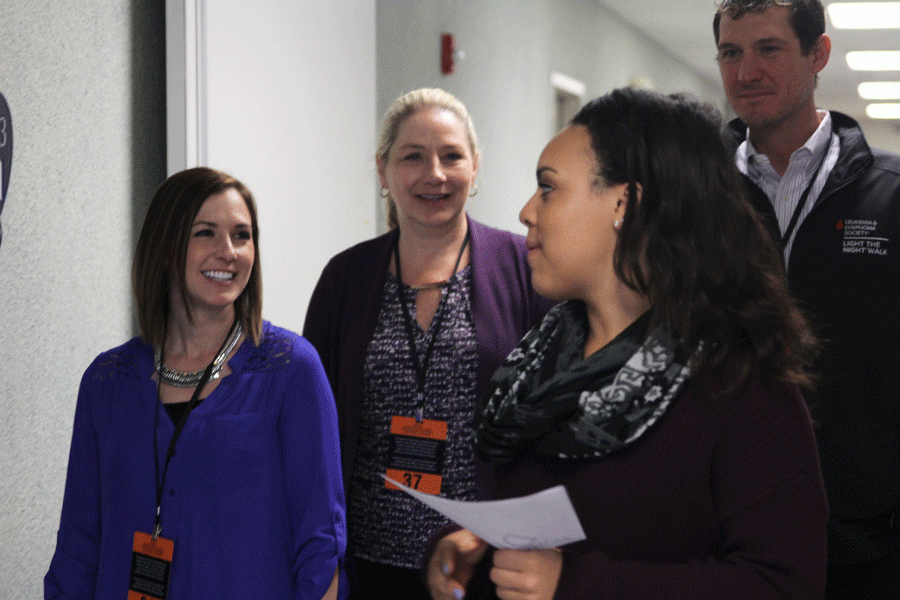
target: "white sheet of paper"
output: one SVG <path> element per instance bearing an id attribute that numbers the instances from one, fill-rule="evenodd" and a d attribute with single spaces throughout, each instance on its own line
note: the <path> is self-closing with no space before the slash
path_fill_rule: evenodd
<path id="1" fill-rule="evenodd" d="M 457 501 L 418 492 L 386 476 L 385 478 L 408 494 L 452 520 L 496 548 L 525 549 L 553 548 L 585 539 L 585 535 L 564 486 L 557 486 L 528 496 L 504 500 L 475 502 Z"/>

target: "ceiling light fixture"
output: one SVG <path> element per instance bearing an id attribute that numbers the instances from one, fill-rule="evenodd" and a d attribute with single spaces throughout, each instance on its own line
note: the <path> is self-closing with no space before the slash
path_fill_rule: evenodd
<path id="1" fill-rule="evenodd" d="M 900 103 L 879 103 L 877 104 L 869 104 L 866 108 L 866 113 L 869 118 L 876 119 L 895 119 L 900 120 Z"/>
<path id="2" fill-rule="evenodd" d="M 842 29 L 873 29 L 900 28 L 900 2 L 842 2 L 829 4 L 827 9 L 831 21 L 835 28 Z"/>
<path id="3" fill-rule="evenodd" d="M 864 99 L 871 100 L 887 100 L 900 99 L 900 81 L 881 81 L 877 82 L 864 82 L 859 84 L 858 89 L 859 96 Z"/>
<path id="4" fill-rule="evenodd" d="M 849 67 L 854 70 L 873 71 L 881 71 L 900 70 L 900 51 L 852 51 L 847 53 L 846 60 Z"/>

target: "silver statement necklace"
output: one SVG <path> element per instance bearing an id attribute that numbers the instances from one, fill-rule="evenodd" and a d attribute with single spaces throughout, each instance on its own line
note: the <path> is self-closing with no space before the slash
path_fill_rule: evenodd
<path id="1" fill-rule="evenodd" d="M 156 348 L 154 360 L 156 370 L 163 382 L 173 387 L 184 388 L 195 387 L 199 383 L 205 368 L 192 372 L 186 372 L 178 371 L 162 365 L 162 350 Z M 210 380 L 217 379 L 227 357 L 235 347 L 243 332 L 241 322 L 236 320 L 229 335 L 219 352 L 213 360 Z"/>

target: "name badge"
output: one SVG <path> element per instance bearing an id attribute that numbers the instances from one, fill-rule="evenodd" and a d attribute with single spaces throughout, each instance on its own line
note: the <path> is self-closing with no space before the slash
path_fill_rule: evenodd
<path id="1" fill-rule="evenodd" d="M 166 600 L 174 546 L 174 541 L 160 537 L 154 539 L 150 534 L 135 532 L 129 588 L 127 600 Z"/>
<path id="2" fill-rule="evenodd" d="M 440 495 L 447 434 L 447 425 L 446 421 L 424 420 L 417 422 L 416 418 L 394 416 L 391 420 L 387 476 L 406 485 L 411 488 L 424 493 L 435 495 Z M 400 489 L 386 480 L 385 484 L 388 489 Z"/>

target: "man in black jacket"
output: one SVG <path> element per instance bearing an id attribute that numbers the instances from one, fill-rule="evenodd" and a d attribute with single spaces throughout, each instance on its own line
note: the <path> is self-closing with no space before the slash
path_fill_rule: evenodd
<path id="1" fill-rule="evenodd" d="M 831 46 L 821 0 L 724 0 L 714 18 L 714 30 L 721 76 L 728 101 L 740 119 L 730 123 L 737 147 L 735 157 L 754 205 L 767 219 L 774 236 L 781 242 L 792 290 L 806 308 L 824 345 L 817 367 L 818 387 L 807 396 L 815 419 L 824 476 L 830 502 L 828 599 L 900 600 L 900 156 L 870 149 L 856 121 L 842 114 L 817 109 L 813 97 L 818 74 L 828 62 Z"/>

